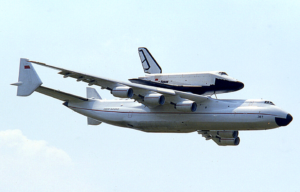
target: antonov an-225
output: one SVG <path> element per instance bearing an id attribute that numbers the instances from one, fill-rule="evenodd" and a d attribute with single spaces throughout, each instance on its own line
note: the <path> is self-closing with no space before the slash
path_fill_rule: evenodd
<path id="1" fill-rule="evenodd" d="M 210 97 L 176 90 L 126 82 L 122 82 L 102 77 L 95 76 L 56 67 L 42 63 L 21 59 L 19 71 L 19 79 L 17 83 L 11 84 L 18 86 L 17 96 L 29 96 L 35 91 L 63 101 L 65 106 L 87 117 L 88 125 L 98 125 L 102 122 L 113 125 L 148 132 L 187 133 L 196 131 L 208 140 L 211 139 L 219 145 L 223 146 L 230 145 L 237 145 L 241 142 L 238 136 L 238 130 L 266 130 L 288 125 L 293 119 L 291 115 L 273 104 L 271 101 L 257 100 L 226 100 L 214 99 Z M 70 77 L 89 84 L 90 85 L 97 85 L 110 91 L 112 95 L 122 98 L 129 98 L 131 99 L 113 100 L 102 100 L 97 91 L 93 88 L 87 87 L 87 98 L 74 95 L 42 86 L 42 82 L 33 67 L 32 62 L 43 66 L 48 67 L 61 71 L 58 73 L 66 77 Z"/>

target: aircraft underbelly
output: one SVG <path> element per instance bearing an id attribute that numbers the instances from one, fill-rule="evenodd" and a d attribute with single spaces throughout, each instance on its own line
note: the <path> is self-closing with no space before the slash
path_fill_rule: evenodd
<path id="1" fill-rule="evenodd" d="M 263 120 L 252 120 L 257 117 L 246 116 L 230 114 L 225 115 L 201 114 L 190 115 L 175 114 L 170 115 L 155 115 L 152 119 L 150 114 L 146 117 L 143 115 L 136 115 L 127 121 L 127 123 L 143 131 L 150 132 L 192 132 L 198 130 L 254 130 L 269 129 L 277 127 L 273 117 L 266 118 Z"/>
<path id="2" fill-rule="evenodd" d="M 266 116 L 264 120 L 258 119 L 252 120 L 258 117 L 250 117 L 255 115 L 239 115 L 229 114 L 221 116 L 222 115 L 206 114 L 193 114 L 195 115 L 187 114 L 154 114 L 122 113 L 117 113 L 111 116 L 111 113 L 103 112 L 96 112 L 96 114 L 90 115 L 91 117 L 99 120 L 106 123 L 123 127 L 131 128 L 143 131 L 150 132 L 192 132 L 198 130 L 254 130 L 269 129 L 277 127 L 273 117 L 269 118 L 268 122 L 266 122 Z"/>

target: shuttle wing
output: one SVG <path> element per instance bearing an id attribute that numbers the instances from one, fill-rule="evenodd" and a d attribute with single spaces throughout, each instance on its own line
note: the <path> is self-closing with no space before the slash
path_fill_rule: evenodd
<path id="1" fill-rule="evenodd" d="M 193 101 L 197 103 L 201 103 L 209 99 L 209 97 L 202 96 L 190 93 L 178 91 L 170 89 L 160 88 L 152 86 L 149 86 L 138 84 L 127 82 L 118 81 L 111 79 L 92 75 L 62 68 L 57 67 L 49 65 L 44 63 L 33 61 L 28 61 L 36 64 L 61 71 L 57 74 L 63 75 L 65 78 L 69 77 L 74 78 L 78 81 L 86 82 L 90 85 L 98 85 L 103 89 L 107 89 L 111 91 L 119 87 L 128 87 L 132 88 L 134 94 L 133 98 L 140 102 L 141 102 L 141 97 L 151 93 L 159 93 L 165 96 L 167 102 L 172 103 L 176 103 L 181 101 L 184 99 Z"/>

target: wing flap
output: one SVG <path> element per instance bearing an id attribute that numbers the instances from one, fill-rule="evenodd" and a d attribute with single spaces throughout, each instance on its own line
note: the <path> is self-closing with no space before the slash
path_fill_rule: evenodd
<path id="1" fill-rule="evenodd" d="M 58 70 L 60 70 L 59 74 L 63 75 L 66 79 L 66 77 L 71 77 L 77 79 L 78 81 L 82 81 L 88 83 L 90 84 L 88 85 L 98 85 L 104 88 L 107 88 L 112 89 L 118 86 L 122 85 L 122 84 L 116 81 L 106 78 L 97 77 L 95 76 L 84 73 L 77 72 L 72 70 L 68 70 L 66 69 L 53 66 L 44 63 L 33 61 L 29 61 L 29 62 L 33 63 L 46 67 Z"/>

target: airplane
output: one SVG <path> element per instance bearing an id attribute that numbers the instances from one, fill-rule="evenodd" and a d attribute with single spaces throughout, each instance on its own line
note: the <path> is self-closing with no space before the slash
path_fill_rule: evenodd
<path id="1" fill-rule="evenodd" d="M 143 47 L 139 47 L 138 51 L 143 68 L 145 73 L 149 73 L 145 77 L 141 77 L 129 79 L 130 82 L 135 83 L 176 90 L 180 91 L 189 92 L 196 94 L 203 95 L 210 95 L 222 93 L 226 93 L 240 90 L 244 87 L 243 83 L 229 76 L 228 76 L 226 72 L 218 71 L 207 72 L 181 73 L 172 73 L 162 74 L 162 70 L 160 66 L 151 54 L 147 48 Z"/>
<path id="2" fill-rule="evenodd" d="M 76 112 L 87 117 L 87 121 L 88 125 L 98 125 L 103 122 L 112 125 L 146 132 L 165 133 L 184 133 L 197 132 L 208 140 L 212 140 L 220 146 L 237 146 L 240 142 L 238 135 L 239 131 L 246 130 L 266 130 L 288 125 L 294 118 L 288 113 L 276 106 L 271 101 L 259 100 L 232 100 L 214 99 L 209 96 L 199 95 L 175 90 L 120 81 L 91 75 L 57 67 L 42 63 L 21 58 L 20 62 L 18 82 L 11 85 L 18 86 L 17 92 L 17 96 L 30 96 L 34 91 L 62 101 L 63 105 Z M 66 78 L 68 77 L 93 85 L 99 86 L 110 91 L 112 95 L 124 99 L 118 100 L 103 100 L 95 88 L 87 87 L 86 97 L 77 96 L 72 94 L 42 86 L 42 82 L 35 70 L 32 63 L 58 70 L 60 75 Z"/>

